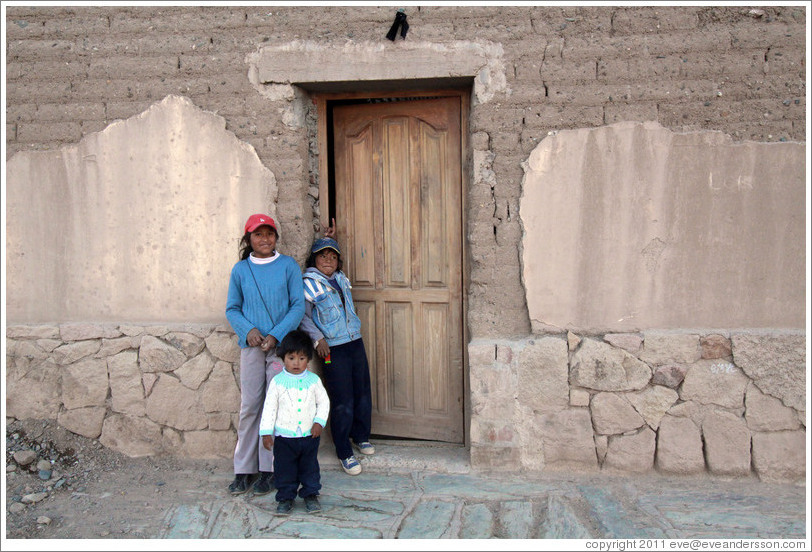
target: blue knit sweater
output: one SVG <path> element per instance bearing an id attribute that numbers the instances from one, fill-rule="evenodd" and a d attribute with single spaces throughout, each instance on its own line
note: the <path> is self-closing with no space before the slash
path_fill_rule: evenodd
<path id="1" fill-rule="evenodd" d="M 271 333 L 279 343 L 291 330 L 298 328 L 304 313 L 304 299 L 301 268 L 292 257 L 280 254 L 276 260 L 267 264 L 256 264 L 247 259 L 239 261 L 232 267 L 227 298 L 226 317 L 237 335 L 240 347 L 244 348 L 248 346 L 246 341 L 247 335 L 252 328 L 257 328 L 264 337 Z M 267 310 L 263 304 L 263 297 Z"/>

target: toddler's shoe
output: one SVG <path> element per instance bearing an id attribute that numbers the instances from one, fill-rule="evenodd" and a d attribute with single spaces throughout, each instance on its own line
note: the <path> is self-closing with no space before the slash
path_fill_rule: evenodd
<path id="1" fill-rule="evenodd" d="M 304 497 L 305 509 L 307 513 L 316 513 L 321 511 L 321 507 L 318 499 L 316 495 Z"/>
<path id="2" fill-rule="evenodd" d="M 273 480 L 274 482 L 274 476 L 273 472 L 260 472 L 260 475 L 256 482 L 253 485 L 253 493 L 256 495 L 264 495 L 269 493 L 274 487 Z"/>
<path id="3" fill-rule="evenodd" d="M 341 460 L 342 467 L 347 474 L 352 475 L 356 475 L 360 474 L 362 470 L 361 466 L 357 460 L 353 455 L 349 457 Z"/>
<path id="4" fill-rule="evenodd" d="M 283 500 L 278 503 L 276 511 L 277 515 L 289 515 L 293 507 L 293 500 Z"/>
<path id="5" fill-rule="evenodd" d="M 365 455 L 373 455 L 375 452 L 375 447 L 368 441 L 357 443 L 352 443 L 359 451 L 361 453 Z"/>
<path id="6" fill-rule="evenodd" d="M 248 490 L 250 474 L 236 474 L 235 478 L 232 482 L 228 487 L 229 492 L 233 495 L 237 495 L 245 493 Z"/>

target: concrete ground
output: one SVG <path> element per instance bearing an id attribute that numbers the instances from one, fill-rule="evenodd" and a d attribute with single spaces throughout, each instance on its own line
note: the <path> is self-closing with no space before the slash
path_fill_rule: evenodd
<path id="1" fill-rule="evenodd" d="M 322 446 L 320 461 L 322 469 L 321 513 L 305 514 L 302 500 L 297 499 L 291 516 L 277 517 L 274 493 L 256 497 L 250 492 L 233 498 L 225 490 L 232 477 L 228 464 L 208 475 L 202 486 L 222 489 L 222 493 L 207 493 L 203 500 L 177 501 L 166 509 L 161 531 L 152 537 L 170 539 L 276 538 L 339 539 L 633 539 L 651 549 L 665 548 L 669 539 L 808 539 L 808 493 L 803 485 L 765 483 L 753 478 L 724 479 L 710 476 L 670 477 L 657 474 L 626 476 L 559 472 L 531 475 L 473 473 L 463 447 L 377 441 L 375 456 L 359 457 L 365 471 L 359 476 L 348 476 L 341 470 L 331 448 Z M 559 550 L 566 541 L 535 541 L 534 549 L 550 545 Z"/>

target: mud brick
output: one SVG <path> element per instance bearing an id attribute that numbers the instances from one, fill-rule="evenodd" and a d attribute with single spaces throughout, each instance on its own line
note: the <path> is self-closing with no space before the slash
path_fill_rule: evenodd
<path id="1" fill-rule="evenodd" d="M 118 56 L 93 59 L 88 70 L 88 77 L 95 78 L 123 79 L 128 78 L 137 80 L 163 76 L 175 76 L 178 72 L 178 56 L 174 55 L 167 56 Z"/>
<path id="2" fill-rule="evenodd" d="M 212 53 L 197 52 L 179 56 L 179 71 L 184 74 L 198 74 L 202 75 L 215 74 L 220 74 L 228 72 L 233 72 L 235 68 L 243 65 L 243 56 L 232 54 L 221 55 Z"/>
<path id="3" fill-rule="evenodd" d="M 764 71 L 764 51 L 749 49 L 724 52 L 692 52 L 681 55 L 682 64 L 680 68 L 680 76 L 690 79 L 706 78 L 719 79 L 726 77 L 735 79 L 740 74 L 757 74 Z"/>
<path id="4" fill-rule="evenodd" d="M 37 117 L 37 105 L 32 103 L 15 103 L 7 106 L 6 113 L 6 121 L 12 123 L 35 120 Z"/>
<path id="5" fill-rule="evenodd" d="M 6 99 L 8 103 L 25 102 L 29 102 L 33 99 L 40 101 L 63 101 L 71 97 L 72 91 L 70 82 L 64 81 L 15 81 L 6 83 Z"/>
<path id="6" fill-rule="evenodd" d="M 650 121 L 657 120 L 658 116 L 658 109 L 656 103 L 613 103 L 605 107 L 605 124 L 612 124 L 623 121 Z"/>
<path id="7" fill-rule="evenodd" d="M 717 24 L 718 31 L 724 30 L 730 34 L 732 48 L 760 48 L 764 49 L 771 48 L 790 47 L 795 48 L 799 42 L 800 37 L 803 36 L 803 26 L 789 26 L 785 24 L 769 24 L 748 18 L 739 22 L 728 24 Z"/>
<path id="8" fill-rule="evenodd" d="M 587 58 L 580 58 L 573 60 L 558 58 L 554 58 L 543 62 L 540 69 L 541 80 L 545 83 L 577 83 L 594 82 L 597 77 L 598 58 L 591 59 Z"/>
<path id="9" fill-rule="evenodd" d="M 617 59 L 601 60 L 597 66 L 597 72 L 598 80 L 611 83 L 624 82 L 647 82 L 651 79 L 673 78 L 680 77 L 684 62 L 676 56 L 652 56 L 648 55 L 625 59 Z"/>
<path id="10" fill-rule="evenodd" d="M 645 34 L 656 33 L 678 29 L 689 29 L 694 28 L 699 24 L 698 8 L 687 8 L 677 9 L 669 7 L 646 7 L 637 9 L 621 8 L 616 11 L 612 20 L 612 29 L 618 34 Z"/>
<path id="11" fill-rule="evenodd" d="M 49 10 L 41 9 L 20 13 L 15 11 L 6 27 L 8 39 L 30 39 L 56 37 L 78 36 L 89 34 L 106 33 L 109 29 L 109 23 L 107 15 L 102 10 L 94 9 L 71 8 L 67 9 L 54 8 Z"/>
<path id="12" fill-rule="evenodd" d="M 57 141 L 76 142 L 81 138 L 82 133 L 80 124 L 76 122 L 53 122 L 49 123 L 19 123 L 17 129 L 17 140 L 21 142 L 36 142 Z"/>
<path id="13" fill-rule="evenodd" d="M 68 56 L 76 55 L 77 50 L 77 45 L 75 41 L 66 39 L 36 40 L 7 40 L 7 64 L 19 60 L 74 59 Z"/>
<path id="14" fill-rule="evenodd" d="M 245 14 L 241 9 L 237 9 L 211 6 L 207 7 L 182 7 L 174 6 L 169 8 L 159 7 L 135 7 L 124 13 L 119 12 L 111 17 L 111 30 L 117 33 L 153 33 L 202 31 L 220 28 L 233 28 L 243 26 L 245 21 Z"/>
<path id="15" fill-rule="evenodd" d="M 24 78 L 37 81 L 46 80 L 66 80 L 78 76 L 86 75 L 88 68 L 88 62 L 83 60 L 67 61 L 52 61 L 26 62 L 15 64 L 14 65 L 18 72 L 17 78 L 13 79 L 7 76 L 8 80 L 15 80 L 19 78 Z"/>
<path id="16" fill-rule="evenodd" d="M 53 103 L 41 104 L 38 106 L 36 119 L 39 121 L 72 121 L 101 120 L 105 119 L 106 111 L 104 104 L 100 102 L 92 102 L 88 103 Z"/>
<path id="17" fill-rule="evenodd" d="M 106 119 L 111 120 L 125 119 L 141 113 L 149 108 L 153 102 L 147 101 L 134 101 L 130 102 L 124 101 L 112 101 L 106 103 L 106 110 L 105 115 Z"/>

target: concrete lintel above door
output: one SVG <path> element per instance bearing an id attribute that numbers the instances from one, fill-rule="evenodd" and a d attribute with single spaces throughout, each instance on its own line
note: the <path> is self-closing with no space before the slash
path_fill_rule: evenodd
<path id="1" fill-rule="evenodd" d="M 349 41 L 340 46 L 319 42 L 295 41 L 287 44 L 262 47 L 248 58 L 253 77 L 258 85 L 294 84 L 311 91 L 340 91 L 341 87 L 357 89 L 360 83 L 369 84 L 378 89 L 381 83 L 397 81 L 413 83 L 417 87 L 450 85 L 449 79 L 459 85 L 473 82 L 475 95 L 480 102 L 488 101 L 495 93 L 507 90 L 503 58 L 503 50 L 500 44 L 488 42 L 455 41 L 447 43 L 403 42 L 392 44 L 365 42 L 359 43 Z"/>

